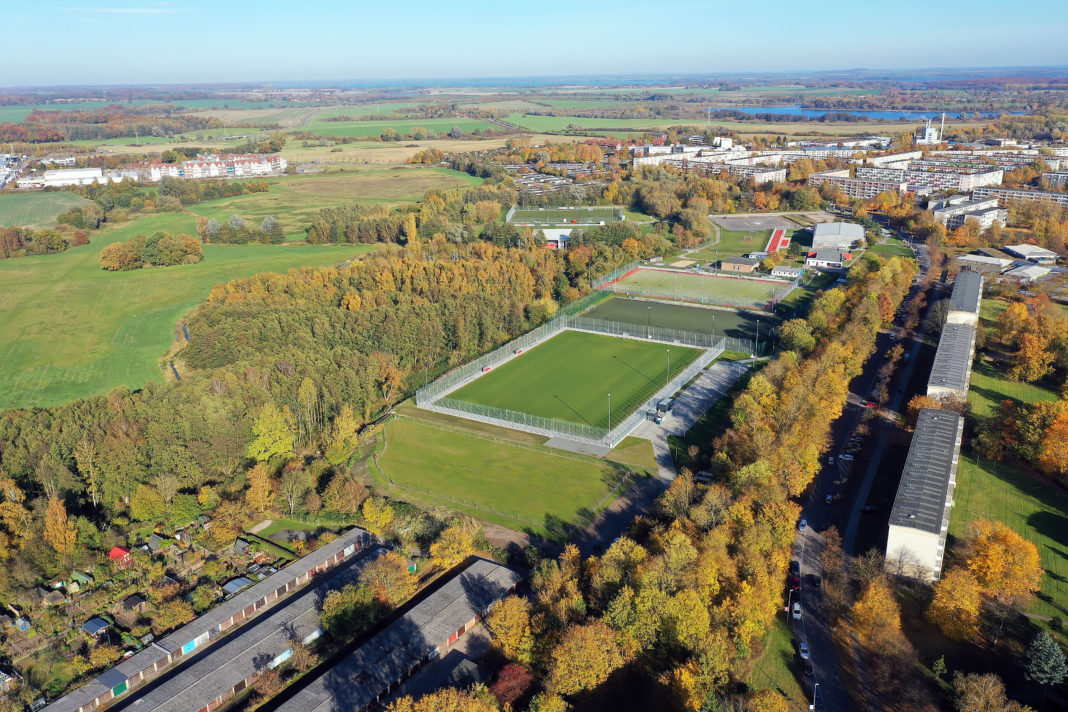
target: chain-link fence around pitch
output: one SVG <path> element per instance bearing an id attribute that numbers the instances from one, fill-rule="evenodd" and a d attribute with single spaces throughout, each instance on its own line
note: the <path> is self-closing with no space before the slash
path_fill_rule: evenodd
<path id="1" fill-rule="evenodd" d="M 489 353 L 443 376 L 416 392 L 416 404 L 422 408 L 551 437 L 562 437 L 592 444 L 613 446 L 642 421 L 654 417 L 657 400 L 672 394 L 687 383 L 726 349 L 752 351 L 752 341 L 664 327 L 643 327 L 639 325 L 568 314 L 561 314 L 549 322 Z M 603 427 L 551 418 L 450 398 L 449 394 L 566 329 L 573 329 L 629 338 L 698 347 L 703 351 L 692 363 L 680 371 L 663 386 L 643 392 L 631 403 L 618 403 L 619 421 Z"/>
<path id="2" fill-rule="evenodd" d="M 663 299 L 700 304 L 770 310 L 799 284 L 799 278 L 792 281 L 751 277 L 723 272 L 712 273 L 703 271 L 674 270 L 638 265 L 627 271 L 619 270 L 598 281 L 597 288 L 625 295 Z"/>

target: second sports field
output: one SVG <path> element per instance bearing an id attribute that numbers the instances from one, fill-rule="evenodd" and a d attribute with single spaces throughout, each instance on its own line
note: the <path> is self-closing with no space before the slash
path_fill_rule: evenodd
<path id="1" fill-rule="evenodd" d="M 701 354 L 697 349 L 575 331 L 564 331 L 551 339 L 484 375 L 450 395 L 453 399 L 596 427 L 608 427 L 608 394 L 611 394 L 612 422 L 617 423 L 636 409 Z"/>

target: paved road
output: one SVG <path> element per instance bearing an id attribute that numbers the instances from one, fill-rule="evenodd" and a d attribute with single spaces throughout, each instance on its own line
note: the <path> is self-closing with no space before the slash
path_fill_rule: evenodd
<path id="1" fill-rule="evenodd" d="M 804 532 L 799 531 L 795 539 L 794 557 L 800 564 L 802 576 L 802 620 L 793 622 L 796 640 L 808 642 L 814 675 L 807 679 L 811 703 L 817 682 L 820 709 L 841 712 L 853 710 L 854 706 L 843 683 L 840 665 L 834 651 L 822 590 L 811 585 L 813 576 L 823 577 L 822 563 L 825 540 L 820 533 L 835 523 L 836 509 L 842 514 L 850 512 L 846 532 L 848 541 L 843 541 L 845 552 L 851 552 L 861 514 L 860 508 L 865 502 L 887 442 L 890 421 L 880 418 L 872 421 L 872 433 L 861 447 L 874 448 L 862 483 L 851 482 L 852 461 L 840 459 L 850 435 L 861 422 L 865 409 L 863 405 L 883 362 L 879 355 L 893 344 L 888 333 L 877 335 L 875 355 L 869 359 L 860 375 L 853 380 L 845 409 L 832 428 L 833 445 L 830 451 L 836 458 L 835 465 L 825 465 L 814 482 L 801 514 L 808 524 Z M 913 343 L 909 360 L 894 382 L 896 386 L 889 403 L 890 415 L 899 410 L 904 396 L 904 386 L 911 376 L 921 342 L 918 338 Z M 922 277 L 930 268 L 930 259 L 925 247 L 917 247 L 915 253 Z M 918 292 L 920 286 L 913 286 L 906 301 Z M 833 498 L 830 506 L 824 502 L 827 494 Z"/>

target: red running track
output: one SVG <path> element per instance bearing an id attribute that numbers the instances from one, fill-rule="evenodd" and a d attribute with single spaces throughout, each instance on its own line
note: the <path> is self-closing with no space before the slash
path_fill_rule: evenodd
<path id="1" fill-rule="evenodd" d="M 769 253 L 773 253 L 788 247 L 791 239 L 785 235 L 785 229 L 776 229 L 773 232 L 769 240 L 765 251 Z"/>

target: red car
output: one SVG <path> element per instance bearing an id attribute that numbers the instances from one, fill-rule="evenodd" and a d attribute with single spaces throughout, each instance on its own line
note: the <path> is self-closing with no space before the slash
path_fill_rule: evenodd
<path id="1" fill-rule="evenodd" d="M 877 402 L 871 401 L 866 401 L 864 404 L 865 407 L 870 408 L 877 408 L 878 406 Z"/>
<path id="2" fill-rule="evenodd" d="M 800 589 L 801 583 L 800 577 L 795 575 L 790 577 L 790 585 L 791 589 L 795 591 Z"/>

